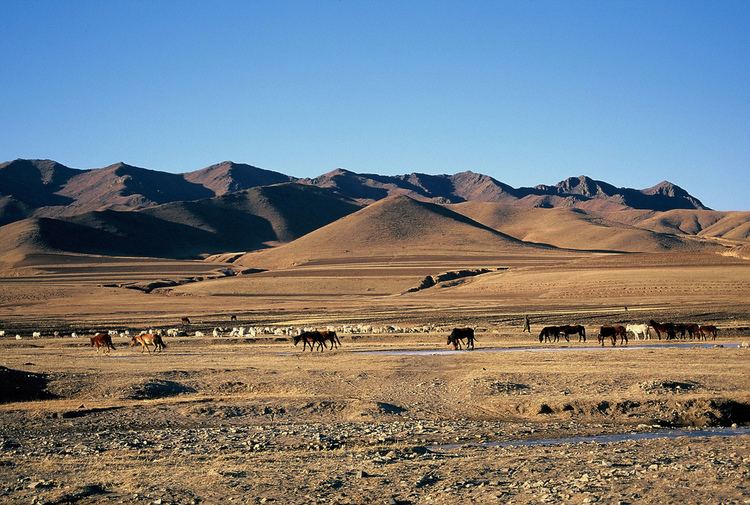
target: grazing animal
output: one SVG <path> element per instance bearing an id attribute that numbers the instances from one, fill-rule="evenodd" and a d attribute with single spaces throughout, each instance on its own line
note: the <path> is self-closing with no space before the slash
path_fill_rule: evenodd
<path id="1" fill-rule="evenodd" d="M 195 331 L 194 336 L 197 337 L 203 337 L 205 336 L 203 332 L 199 331 Z"/>
<path id="2" fill-rule="evenodd" d="M 6 330 L 0 330 L 0 337 L 4 337 L 6 332 L 4 331 Z"/>
<path id="3" fill-rule="evenodd" d="M 569 335 L 573 335 L 578 334 L 579 338 L 579 342 L 581 341 L 586 342 L 586 338 L 585 327 L 581 325 L 564 325 L 560 327 L 560 331 L 565 337 L 568 342 L 569 340 Z"/>
<path id="4" fill-rule="evenodd" d="M 649 325 L 656 331 L 658 339 L 661 340 L 661 334 L 665 333 L 667 340 L 676 338 L 675 325 L 672 323 L 658 323 L 652 319 L 649 321 Z"/>
<path id="5" fill-rule="evenodd" d="M 674 324 L 675 334 L 679 333 L 681 339 L 684 339 L 687 329 L 687 325 L 685 324 L 680 323 L 676 323 Z"/>
<path id="6" fill-rule="evenodd" d="M 182 319 L 181 320 L 182 324 L 188 325 L 192 323 L 191 322 L 189 318 L 190 317 L 184 316 L 180 318 Z"/>
<path id="7" fill-rule="evenodd" d="M 110 350 L 116 350 L 112 342 L 111 336 L 109 334 L 101 333 L 96 333 L 94 336 L 90 337 L 91 346 L 96 347 L 97 353 L 99 353 L 99 349 L 104 348 L 104 353 L 109 354 Z"/>
<path id="8" fill-rule="evenodd" d="M 237 316 L 235 314 L 231 314 L 230 317 L 230 321 L 237 321 Z"/>
<path id="9" fill-rule="evenodd" d="M 627 334 L 631 334 L 638 340 L 646 340 L 651 338 L 650 329 L 649 325 L 645 324 L 629 324 L 625 326 Z"/>
<path id="10" fill-rule="evenodd" d="M 38 338 L 41 337 L 41 332 L 37 331 L 36 331 L 32 333 L 32 337 L 34 338 Z"/>
<path id="11" fill-rule="evenodd" d="M 550 342 L 555 342 L 559 341 L 559 335 L 562 329 L 558 326 L 547 326 L 542 329 L 539 335 L 539 342 L 541 343 L 545 341 Z"/>
<path id="12" fill-rule="evenodd" d="M 142 348 L 141 353 L 143 353 L 144 349 L 150 354 L 151 352 L 150 345 L 154 345 L 154 352 L 160 352 L 167 347 L 160 335 L 152 333 L 141 333 L 141 334 L 133 336 L 131 340 L 130 347 L 140 344 Z"/>
<path id="13" fill-rule="evenodd" d="M 699 325 L 694 323 L 684 325 L 688 334 L 689 338 L 693 339 L 697 337 L 700 338 L 700 327 Z"/>
<path id="14" fill-rule="evenodd" d="M 341 343 L 335 331 L 329 330 L 325 330 L 320 332 L 323 340 L 324 346 L 326 341 L 331 341 L 331 349 L 338 348 L 341 344 Z"/>
<path id="15" fill-rule="evenodd" d="M 598 336 L 598 340 L 601 345 L 604 346 L 604 341 L 607 337 L 611 338 L 612 345 L 616 346 L 617 336 L 620 336 L 621 340 L 621 345 L 626 345 L 628 341 L 627 333 L 625 327 L 619 325 L 617 326 L 603 326 L 600 328 L 600 332 Z"/>
<path id="16" fill-rule="evenodd" d="M 467 328 L 454 328 L 447 339 L 447 345 L 453 345 L 455 351 L 462 348 L 461 344 L 465 338 L 466 340 L 465 346 L 467 350 L 473 350 L 475 346 L 474 345 L 475 339 L 474 329 L 466 327 Z"/>
<path id="17" fill-rule="evenodd" d="M 702 338 L 706 340 L 708 335 L 712 336 L 713 340 L 716 340 L 718 329 L 715 325 L 703 325 L 699 327 L 699 333 Z"/>
<path id="18" fill-rule="evenodd" d="M 308 345 L 309 345 L 311 353 L 313 350 L 314 346 L 318 346 L 318 350 L 322 352 L 325 346 L 322 333 L 313 329 L 312 331 L 305 331 L 293 337 L 295 347 L 301 340 L 303 343 L 303 352 Z"/>

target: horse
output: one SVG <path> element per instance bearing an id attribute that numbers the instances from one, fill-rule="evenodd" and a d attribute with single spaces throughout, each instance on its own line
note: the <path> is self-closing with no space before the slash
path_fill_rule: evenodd
<path id="1" fill-rule="evenodd" d="M 154 352 L 160 352 L 167 347 L 163 341 L 161 336 L 157 334 L 146 333 L 133 336 L 131 339 L 130 347 L 140 344 L 142 348 L 141 353 L 143 353 L 144 349 L 150 354 L 151 352 L 149 346 L 154 345 Z"/>
<path id="2" fill-rule="evenodd" d="M 614 347 L 616 344 L 617 336 L 620 336 L 621 340 L 621 345 L 626 345 L 628 341 L 627 333 L 625 327 L 619 325 L 617 326 L 603 326 L 600 328 L 600 332 L 598 336 L 598 340 L 604 347 L 604 341 L 606 337 L 610 337 Z"/>
<path id="3" fill-rule="evenodd" d="M 461 349 L 461 343 L 466 338 L 466 342 L 465 346 L 467 350 L 473 350 L 475 340 L 474 328 L 454 328 L 447 339 L 447 345 L 453 345 L 455 351 Z"/>
<path id="4" fill-rule="evenodd" d="M 320 351 L 322 352 L 325 346 L 323 336 L 320 331 L 305 331 L 296 336 L 293 337 L 293 342 L 296 347 L 300 340 L 303 342 L 303 352 L 308 345 L 309 345 L 311 353 L 313 351 L 314 345 L 317 345 Z"/>
<path id="5" fill-rule="evenodd" d="M 656 331 L 658 339 L 661 340 L 661 334 L 665 332 L 667 340 L 676 338 L 675 327 L 674 323 L 663 323 L 665 324 L 658 323 L 652 319 L 649 321 L 649 325 Z"/>
<path id="6" fill-rule="evenodd" d="M 687 329 L 687 325 L 682 323 L 676 323 L 674 324 L 675 334 L 679 334 L 681 339 L 684 339 Z"/>
<path id="7" fill-rule="evenodd" d="M 96 347 L 97 355 L 99 352 L 99 350 L 102 346 L 104 349 L 104 354 L 109 354 L 110 350 L 116 350 L 112 342 L 111 336 L 109 334 L 101 333 L 96 333 L 94 336 L 90 337 L 91 346 Z"/>
<path id="8" fill-rule="evenodd" d="M 557 326 L 547 326 L 542 329 L 539 335 L 539 342 L 541 343 L 545 341 L 551 342 L 555 342 L 559 341 L 559 335 L 561 331 L 561 328 Z M 570 341 L 569 340 L 566 334 L 566 340 Z"/>
<path id="9" fill-rule="evenodd" d="M 230 321 L 237 321 L 237 316 L 235 314 L 231 314 L 230 317 Z"/>
<path id="10" fill-rule="evenodd" d="M 685 325 L 686 330 L 690 339 L 693 339 L 697 337 L 700 337 L 700 326 L 694 323 L 690 323 Z"/>
<path id="11" fill-rule="evenodd" d="M 191 324 L 190 318 L 186 316 L 182 316 L 184 317 L 181 317 L 181 323 L 187 325 Z"/>
<path id="12" fill-rule="evenodd" d="M 324 346 L 326 341 L 331 341 L 331 349 L 338 348 L 341 344 L 341 343 L 335 331 L 327 330 L 318 332 L 321 334 Z"/>
<path id="13" fill-rule="evenodd" d="M 718 329 L 715 325 L 700 325 L 699 328 L 699 333 L 702 338 L 707 341 L 707 335 L 712 335 L 713 340 L 716 340 Z"/>
<path id="14" fill-rule="evenodd" d="M 627 333 L 632 333 L 634 337 L 638 340 L 646 340 L 651 338 L 650 329 L 649 325 L 645 324 L 627 324 L 625 328 Z"/>
<path id="15" fill-rule="evenodd" d="M 579 342 L 581 341 L 586 342 L 586 338 L 585 327 L 581 325 L 564 325 L 560 327 L 560 331 L 565 337 L 568 342 L 569 340 L 569 335 L 573 335 L 578 334 L 579 338 Z"/>

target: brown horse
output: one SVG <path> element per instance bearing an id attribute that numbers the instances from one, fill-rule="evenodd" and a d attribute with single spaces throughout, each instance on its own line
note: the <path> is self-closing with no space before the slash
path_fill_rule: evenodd
<path id="1" fill-rule="evenodd" d="M 303 342 L 303 352 L 308 345 L 309 345 L 311 353 L 313 351 L 314 345 L 317 345 L 320 352 L 322 352 L 325 345 L 323 336 L 320 331 L 307 331 L 293 337 L 293 341 L 295 346 L 301 341 Z"/>
<path id="2" fill-rule="evenodd" d="M 181 323 L 185 325 L 187 325 L 191 324 L 190 318 L 186 316 L 182 316 L 184 317 L 181 317 Z"/>
<path id="3" fill-rule="evenodd" d="M 160 352 L 167 347 L 164 343 L 161 336 L 157 334 L 144 333 L 139 335 L 133 336 L 131 340 L 130 347 L 140 344 L 142 348 L 141 353 L 143 353 L 144 349 L 150 354 L 151 352 L 149 345 L 154 345 L 154 352 Z"/>
<path id="4" fill-rule="evenodd" d="M 718 329 L 715 325 L 701 325 L 699 328 L 699 333 L 701 337 L 705 340 L 707 340 L 707 336 L 710 335 L 713 337 L 713 340 L 716 340 Z"/>
<path id="5" fill-rule="evenodd" d="M 465 338 L 466 342 L 465 346 L 467 350 L 473 350 L 475 339 L 474 328 L 454 328 L 447 339 L 447 345 L 453 345 L 455 351 L 462 348 L 461 345 Z"/>
<path id="6" fill-rule="evenodd" d="M 675 325 L 672 323 L 658 323 L 652 319 L 649 321 L 649 325 L 656 331 L 658 339 L 661 340 L 661 334 L 664 333 L 666 334 L 666 338 L 667 340 L 676 338 Z"/>
<path id="7" fill-rule="evenodd" d="M 579 338 L 579 342 L 581 341 L 586 342 L 586 338 L 585 327 L 581 325 L 565 325 L 560 327 L 560 332 L 564 334 L 565 338 L 569 341 L 568 336 L 578 334 Z"/>
<path id="8" fill-rule="evenodd" d="M 561 331 L 561 327 L 557 326 L 547 326 L 542 329 L 539 335 L 539 342 L 541 343 L 545 341 L 550 342 L 558 342 Z M 569 340 L 566 334 L 565 338 L 568 342 Z"/>
<path id="9" fill-rule="evenodd" d="M 111 336 L 109 334 L 101 333 L 96 333 L 94 336 L 90 337 L 91 345 L 92 347 L 96 347 L 97 354 L 99 353 L 99 349 L 103 347 L 104 349 L 104 354 L 109 354 L 110 350 L 116 350 L 112 342 Z"/>
<path id="10" fill-rule="evenodd" d="M 600 328 L 600 332 L 598 336 L 598 340 L 604 347 L 604 341 L 607 337 L 611 338 L 612 345 L 616 346 L 617 336 L 620 336 L 621 340 L 621 345 L 626 345 L 628 342 L 628 338 L 626 330 L 624 326 L 617 325 L 619 326 L 603 326 Z"/>
<path id="11" fill-rule="evenodd" d="M 327 340 L 331 342 L 331 349 L 338 348 L 341 344 L 341 343 L 335 331 L 325 330 L 320 332 L 324 346 Z"/>
<path id="12" fill-rule="evenodd" d="M 697 337 L 700 337 L 700 326 L 694 323 L 690 323 L 685 325 L 685 328 L 687 332 L 690 339 L 693 339 Z"/>

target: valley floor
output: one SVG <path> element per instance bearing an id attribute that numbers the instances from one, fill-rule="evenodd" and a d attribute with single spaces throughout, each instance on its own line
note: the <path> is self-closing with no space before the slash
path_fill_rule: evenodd
<path id="1" fill-rule="evenodd" d="M 750 351 L 736 345 L 750 339 L 750 262 L 716 255 L 609 255 L 572 253 L 554 257 L 422 258 L 300 265 L 286 270 L 197 282 L 147 293 L 103 284 L 209 275 L 222 265 L 199 262 L 105 260 L 42 264 L 0 279 L 0 367 L 0 480 L 0 502 L 17 503 L 663 503 L 748 503 L 750 499 Z M 256 338 L 168 337 L 164 354 L 143 355 L 118 336 L 111 356 L 97 355 L 84 338 L 50 337 L 52 332 L 179 327 L 181 315 L 192 318 L 187 330 L 210 335 L 213 326 L 324 326 L 330 324 L 473 326 L 477 329 L 478 351 L 436 354 L 398 353 L 403 350 L 447 350 L 445 333 L 341 335 L 343 347 L 335 351 L 304 353 L 286 338 L 266 334 Z M 629 349 L 596 346 L 597 326 L 607 323 L 643 322 L 649 319 L 718 324 L 719 340 L 676 347 L 659 340 L 630 342 Z M 543 324 L 580 323 L 587 326 L 589 343 L 539 344 L 536 336 Z M 488 267 L 504 269 L 402 295 L 424 277 L 459 267 Z M 657 437 L 585 442 L 548 440 L 541 445 L 518 445 L 530 441 L 605 434 L 653 433 Z M 523 314 L 531 315 L 533 335 L 520 333 Z M 733 433 L 689 431 L 738 425 Z"/>

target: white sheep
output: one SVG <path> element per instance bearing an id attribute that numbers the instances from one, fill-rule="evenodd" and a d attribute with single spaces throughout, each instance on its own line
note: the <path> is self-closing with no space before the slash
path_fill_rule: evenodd
<path id="1" fill-rule="evenodd" d="M 16 334 L 15 337 L 16 340 L 20 340 L 23 338 L 18 334 Z"/>
<path id="2" fill-rule="evenodd" d="M 204 333 L 200 331 L 195 331 L 194 336 L 197 337 L 204 337 Z"/>
<path id="3" fill-rule="evenodd" d="M 37 331 L 35 331 L 32 333 L 32 337 L 35 338 L 37 338 L 41 337 L 41 332 Z"/>
<path id="4" fill-rule="evenodd" d="M 4 337 L 6 333 L 5 330 L 0 330 L 0 337 Z"/>
<path id="5" fill-rule="evenodd" d="M 71 334 L 71 338 L 77 338 L 78 336 L 76 332 L 72 332 Z"/>

